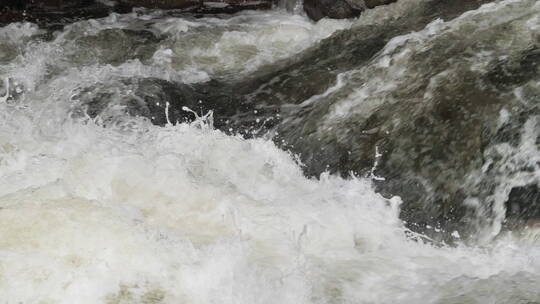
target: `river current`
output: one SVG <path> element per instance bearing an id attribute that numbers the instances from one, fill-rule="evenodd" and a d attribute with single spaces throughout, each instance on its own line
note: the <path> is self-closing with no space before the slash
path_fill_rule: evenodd
<path id="1" fill-rule="evenodd" d="M 43 27 L 30 23 L 12 23 L 0 29 L 0 174 L 0 303 L 295 303 L 436 303 L 441 304 L 540 303 L 540 231 L 533 227 L 500 232 L 505 210 L 499 202 L 491 212 L 489 223 L 480 222 L 478 241 L 461 242 L 459 231 L 448 231 L 457 241 L 451 245 L 436 243 L 409 228 L 400 217 L 403 198 L 379 195 L 373 183 L 385 177 L 372 174 L 346 176 L 328 172 L 315 176 L 305 174 L 301 157 L 278 145 L 271 135 L 249 136 L 228 128 L 215 129 L 213 118 L 221 114 L 189 106 L 181 111 L 196 114 L 190 122 L 175 121 L 169 115 L 169 101 L 163 100 L 164 125 L 152 124 L 152 118 L 128 110 L 144 102 L 129 79 L 150 79 L 198 86 L 212 80 L 231 83 L 268 70 L 315 47 L 333 35 L 408 15 L 422 0 L 400 0 L 394 4 L 369 11 L 356 20 L 324 20 L 314 23 L 301 14 L 280 9 L 262 12 L 247 11 L 230 16 L 189 16 L 148 9 L 77 22 L 60 27 Z M 303 107 L 326 98 L 340 99 L 318 123 L 333 127 L 346 113 L 370 111 L 384 91 L 391 91 L 412 80 L 412 54 L 421 53 L 427 43 L 469 33 L 474 26 L 490 28 L 496 20 L 510 24 L 507 35 L 516 38 L 496 47 L 493 56 L 502 56 L 513 47 L 540 38 L 540 5 L 537 1 L 505 0 L 486 4 L 450 20 L 436 19 L 417 30 L 392 38 L 364 69 L 373 78 L 351 81 L 359 72 L 358 66 L 337 76 L 334 84 L 322 94 L 303 102 Z M 529 121 L 522 132 L 533 135 L 522 143 L 523 158 L 536 160 L 539 156 L 535 143 L 538 126 Z M 493 54 L 475 51 L 473 68 L 484 69 L 483 60 Z M 347 84 L 359 90 L 331 97 Z M 97 114 L 86 111 L 95 100 L 102 103 Z M 538 77 L 528 83 L 530 91 L 538 88 Z M 509 114 L 500 110 L 501 124 Z M 535 170 L 526 178 L 539 178 Z"/>

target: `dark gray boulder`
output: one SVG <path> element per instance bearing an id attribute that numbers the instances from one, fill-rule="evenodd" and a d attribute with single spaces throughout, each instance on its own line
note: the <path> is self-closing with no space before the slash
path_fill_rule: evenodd
<path id="1" fill-rule="evenodd" d="M 265 112 L 255 114 L 255 109 L 252 104 L 242 102 L 234 98 L 233 88 L 229 85 L 218 81 L 211 81 L 199 84 L 182 84 L 154 78 L 120 78 L 106 83 L 102 83 L 81 89 L 73 98 L 76 110 L 74 112 L 76 116 L 81 116 L 99 117 L 106 124 L 114 124 L 124 119 L 126 114 L 136 117 L 146 117 L 152 124 L 163 126 L 169 122 L 173 124 L 193 121 L 196 117 L 193 111 L 199 116 L 203 116 L 211 111 L 215 113 L 213 117 L 213 126 L 227 133 L 235 133 L 243 131 L 245 136 L 249 137 L 253 135 L 249 130 L 254 129 L 257 125 L 257 119 Z"/>
<path id="2" fill-rule="evenodd" d="M 259 0 L 255 1 L 251 0 L 119 0 L 120 5 L 127 7 L 140 7 L 164 9 L 186 9 L 203 13 L 233 13 L 245 9 L 267 9 L 271 8 L 273 4 L 273 0 Z"/>
<path id="3" fill-rule="evenodd" d="M 317 21 L 325 17 L 336 19 L 342 19 L 351 18 L 359 16 L 362 10 L 355 8 L 349 4 L 347 0 L 304 0 L 304 9 L 307 14 L 312 20 Z"/>
<path id="4" fill-rule="evenodd" d="M 365 6 L 370 9 L 373 8 L 378 7 L 376 6 L 386 5 L 398 1 L 396 0 L 350 0 L 348 1 L 355 2 L 364 2 Z"/>
<path id="5" fill-rule="evenodd" d="M 540 218 L 540 190 L 537 184 L 532 184 L 513 188 L 509 194 L 508 200 L 506 203 L 506 215 L 510 225 L 514 225 L 520 222 L 527 222 L 528 220 Z"/>
<path id="6" fill-rule="evenodd" d="M 0 26 L 13 22 L 24 21 L 31 21 L 47 27 L 65 25 L 82 19 L 97 18 L 101 18 L 106 16 L 113 12 L 120 13 L 126 13 L 137 7 L 142 7 L 160 9 L 173 9 L 178 13 L 211 14 L 229 14 L 236 13 L 242 10 L 260 10 L 272 8 L 274 0 L 260 0 L 254 1 L 232 0 L 113 0 L 109 1 L 91 0 L 7 0 L 6 6 L 0 7 Z"/>
<path id="7" fill-rule="evenodd" d="M 362 10 L 375 8 L 375 7 L 392 3 L 392 2 L 396 2 L 398 0 L 346 0 L 348 4 L 352 7 L 356 9 Z"/>
<path id="8" fill-rule="evenodd" d="M 397 1 L 395 0 L 304 0 L 304 9 L 309 17 L 315 21 L 319 20 L 326 17 L 336 19 L 343 19 L 356 17 L 360 15 L 362 11 L 382 5 L 388 4 Z"/>

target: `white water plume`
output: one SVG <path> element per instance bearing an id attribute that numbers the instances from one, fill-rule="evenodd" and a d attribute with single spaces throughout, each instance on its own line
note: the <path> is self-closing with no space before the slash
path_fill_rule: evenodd
<path id="1" fill-rule="evenodd" d="M 7 302 L 104 303 L 210 303 L 322 303 L 344 299 L 362 303 L 394 303 L 395 297 L 403 297 L 405 303 L 426 299 L 432 302 L 444 299 L 450 278 L 479 278 L 497 283 L 502 272 L 520 277 L 539 266 L 533 258 L 539 249 L 534 246 L 527 251 L 508 240 L 489 250 L 469 248 L 438 248 L 407 239 L 398 216 L 398 200 L 386 200 L 373 192 L 367 180 L 347 180 L 325 175 L 318 181 L 305 178 L 291 157 L 266 140 L 250 140 L 227 136 L 218 131 L 183 124 L 162 128 L 135 123 L 131 130 L 99 127 L 91 122 L 67 121 L 55 126 L 54 137 L 39 135 L 48 122 L 36 120 L 29 109 L 3 104 L 0 133 L 2 173 L 0 177 L 1 262 L 0 291 Z M 520 290 L 510 289 L 500 297 L 513 296 Z M 470 290 L 470 296 L 480 299 L 486 295 Z"/>

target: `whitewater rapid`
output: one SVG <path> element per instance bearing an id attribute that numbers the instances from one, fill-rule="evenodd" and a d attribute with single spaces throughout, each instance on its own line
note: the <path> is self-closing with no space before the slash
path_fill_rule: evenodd
<path id="1" fill-rule="evenodd" d="M 229 135 L 212 128 L 210 115 L 189 124 L 152 125 L 148 119 L 126 116 L 121 103 L 109 106 L 108 115 L 115 118 L 113 124 L 80 114 L 79 92 L 100 82 L 114 85 L 124 77 L 151 77 L 187 83 L 203 82 L 211 78 L 236 78 L 303 51 L 339 30 L 350 28 L 355 21 L 323 21 L 315 23 L 283 11 L 242 13 L 226 18 L 205 18 L 171 17 L 155 11 L 142 11 L 95 20 L 80 21 L 52 34 L 29 23 L 15 23 L 0 29 L 0 78 L 5 80 L 0 94 L 0 128 L 0 303 L 423 303 L 531 303 L 540 302 L 540 234 L 533 229 L 520 235 L 506 233 L 487 245 L 434 246 L 427 238 L 409 231 L 399 217 L 400 197 L 385 199 L 373 190 L 371 178 L 323 176 L 307 179 L 296 156 L 278 148 L 271 140 Z M 142 27 L 166 38 L 158 41 L 133 39 L 116 30 Z M 121 47 L 115 47 L 99 35 L 112 35 L 125 41 Z"/>

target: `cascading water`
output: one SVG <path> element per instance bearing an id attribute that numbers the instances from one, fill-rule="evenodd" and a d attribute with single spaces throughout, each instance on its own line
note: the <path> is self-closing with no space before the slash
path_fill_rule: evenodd
<path id="1" fill-rule="evenodd" d="M 540 303 L 540 234 L 531 221 L 500 234 L 505 218 L 505 205 L 513 188 L 538 184 L 538 133 L 540 4 L 533 0 L 506 0 L 463 9 L 426 0 L 402 0 L 364 13 L 358 20 L 324 20 L 314 23 L 299 15 L 280 10 L 265 12 L 248 11 L 229 16 L 196 17 L 149 10 L 72 23 L 62 28 L 42 28 L 30 23 L 13 23 L 0 29 L 0 227 L 0 303 L 480 303 Z M 472 212 L 466 216 L 469 237 L 466 242 L 458 224 L 429 229 L 446 229 L 455 244 L 436 243 L 409 222 L 421 213 L 415 203 L 428 203 L 455 191 Z M 395 192 L 397 182 L 409 182 L 394 172 L 397 167 L 406 177 L 424 183 L 427 195 L 415 197 L 416 187 Z M 460 123 L 435 123 L 452 120 L 453 110 L 441 102 L 459 94 Z M 449 176 L 435 165 L 450 159 L 458 168 Z M 430 141 L 443 148 L 432 153 Z M 478 113 L 495 118 L 485 123 Z M 465 148 L 459 150 L 459 138 L 464 138 Z M 471 156 L 477 150 L 483 162 Z M 433 162 L 419 161 L 427 154 Z M 437 171 L 442 177 L 429 179 Z"/>

